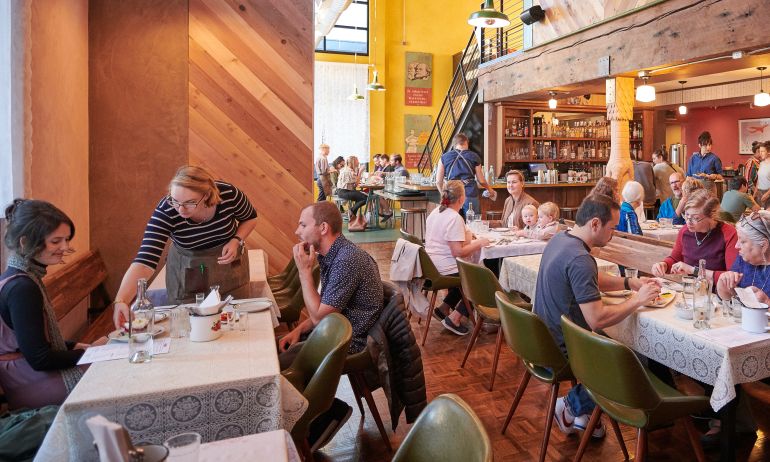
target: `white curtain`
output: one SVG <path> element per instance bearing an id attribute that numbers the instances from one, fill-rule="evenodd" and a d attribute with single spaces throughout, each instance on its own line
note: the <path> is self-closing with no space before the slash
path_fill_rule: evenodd
<path id="1" fill-rule="evenodd" d="M 367 64 L 332 63 L 316 61 L 314 83 L 314 137 L 315 155 L 318 156 L 317 147 L 323 142 L 330 146 L 330 161 L 340 155 L 344 157 L 355 154 L 361 163 L 369 161 L 369 96 L 366 89 L 368 74 Z M 354 82 L 359 92 L 366 99 L 357 101 L 351 101 L 347 99 L 353 92 Z"/>

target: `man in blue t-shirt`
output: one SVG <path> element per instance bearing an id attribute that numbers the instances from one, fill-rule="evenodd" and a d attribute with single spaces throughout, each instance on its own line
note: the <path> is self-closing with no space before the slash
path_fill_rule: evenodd
<path id="1" fill-rule="evenodd" d="M 703 131 L 698 138 L 698 142 L 700 151 L 693 153 L 688 163 L 687 176 L 705 180 L 709 180 L 713 181 L 722 179 L 722 163 L 718 156 L 711 151 L 712 145 L 712 137 L 708 131 Z"/>
<path id="2" fill-rule="evenodd" d="M 488 191 L 493 198 L 497 195 L 484 178 L 481 159 L 477 153 L 469 150 L 469 141 L 467 136 L 461 133 L 453 138 L 453 149 L 443 154 L 439 161 L 436 172 L 436 180 L 439 193 L 442 193 L 445 180 L 462 180 L 465 186 L 466 200 L 459 214 L 465 219 L 465 213 L 471 203 L 475 213 L 480 213 L 479 190 L 477 183 Z"/>
<path id="3" fill-rule="evenodd" d="M 657 217 L 658 221 L 662 218 L 671 218 L 674 225 L 684 225 L 685 223 L 684 218 L 677 211 L 678 208 L 682 200 L 683 193 L 681 188 L 684 181 L 684 178 L 682 174 L 678 172 L 674 172 L 669 177 L 669 182 L 671 189 L 673 195 L 661 203 Z"/>
<path id="4" fill-rule="evenodd" d="M 608 197 L 601 195 L 592 195 L 585 198 L 577 212 L 575 225 L 571 231 L 557 234 L 550 240 L 543 253 L 538 273 L 533 311 L 546 324 L 556 343 L 567 354 L 560 321 L 561 315 L 566 315 L 575 323 L 587 329 L 598 330 L 617 324 L 640 307 L 653 301 L 660 293 L 660 286 L 655 280 L 644 278 L 624 278 L 598 272 L 597 264 L 590 252 L 593 247 L 603 247 L 611 240 L 614 229 L 619 221 L 619 206 Z M 567 434 L 585 429 L 595 404 L 581 384 L 577 384 L 565 397 L 557 401 L 554 417 L 560 429 Z M 624 302 L 616 305 L 604 305 L 599 291 L 610 291 L 632 289 L 638 291 Z M 605 436 L 604 426 L 598 425 L 592 435 L 598 438 Z"/>

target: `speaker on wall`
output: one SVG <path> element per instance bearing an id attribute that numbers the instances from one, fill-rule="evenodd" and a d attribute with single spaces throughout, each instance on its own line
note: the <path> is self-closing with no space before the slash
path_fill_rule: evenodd
<path id="1" fill-rule="evenodd" d="M 543 9 L 539 5 L 535 5 L 524 11 L 520 16 L 520 20 L 526 25 L 530 25 L 541 20 L 545 18 L 545 13 Z"/>

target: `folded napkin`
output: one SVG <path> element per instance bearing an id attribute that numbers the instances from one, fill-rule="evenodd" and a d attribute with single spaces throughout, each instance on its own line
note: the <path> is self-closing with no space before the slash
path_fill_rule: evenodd
<path id="1" fill-rule="evenodd" d="M 125 428 L 119 424 L 112 422 L 101 415 L 97 415 L 86 420 L 86 424 L 94 438 L 99 454 L 100 462 L 128 462 L 129 458 L 129 451 L 134 449 L 132 442 Z"/>

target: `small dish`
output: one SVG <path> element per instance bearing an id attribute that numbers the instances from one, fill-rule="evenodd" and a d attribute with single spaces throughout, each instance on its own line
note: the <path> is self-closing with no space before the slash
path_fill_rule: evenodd
<path id="1" fill-rule="evenodd" d="M 652 303 L 645 305 L 645 307 L 652 308 L 661 308 L 666 306 L 670 303 L 676 298 L 676 294 L 673 292 L 661 292 L 659 296 Z"/>
<path id="2" fill-rule="evenodd" d="M 675 304 L 675 314 L 678 318 L 688 320 L 693 320 L 693 309 L 688 309 L 684 303 L 680 301 Z"/>
<path id="3" fill-rule="evenodd" d="M 615 298 L 624 297 L 624 298 L 629 296 L 633 293 L 632 292 L 631 290 L 619 290 L 615 291 L 608 291 L 604 292 L 604 296 Z"/>
<path id="4" fill-rule="evenodd" d="M 109 333 L 107 337 L 112 340 L 119 342 L 129 342 L 129 337 L 128 332 L 122 329 L 119 329 Z M 155 326 L 154 331 L 152 335 L 157 336 L 165 332 L 165 328 L 161 326 Z"/>
<path id="5" fill-rule="evenodd" d="M 510 228 L 504 227 L 501 227 L 497 228 L 491 228 L 492 231 L 499 232 L 506 232 L 510 231 Z"/>

